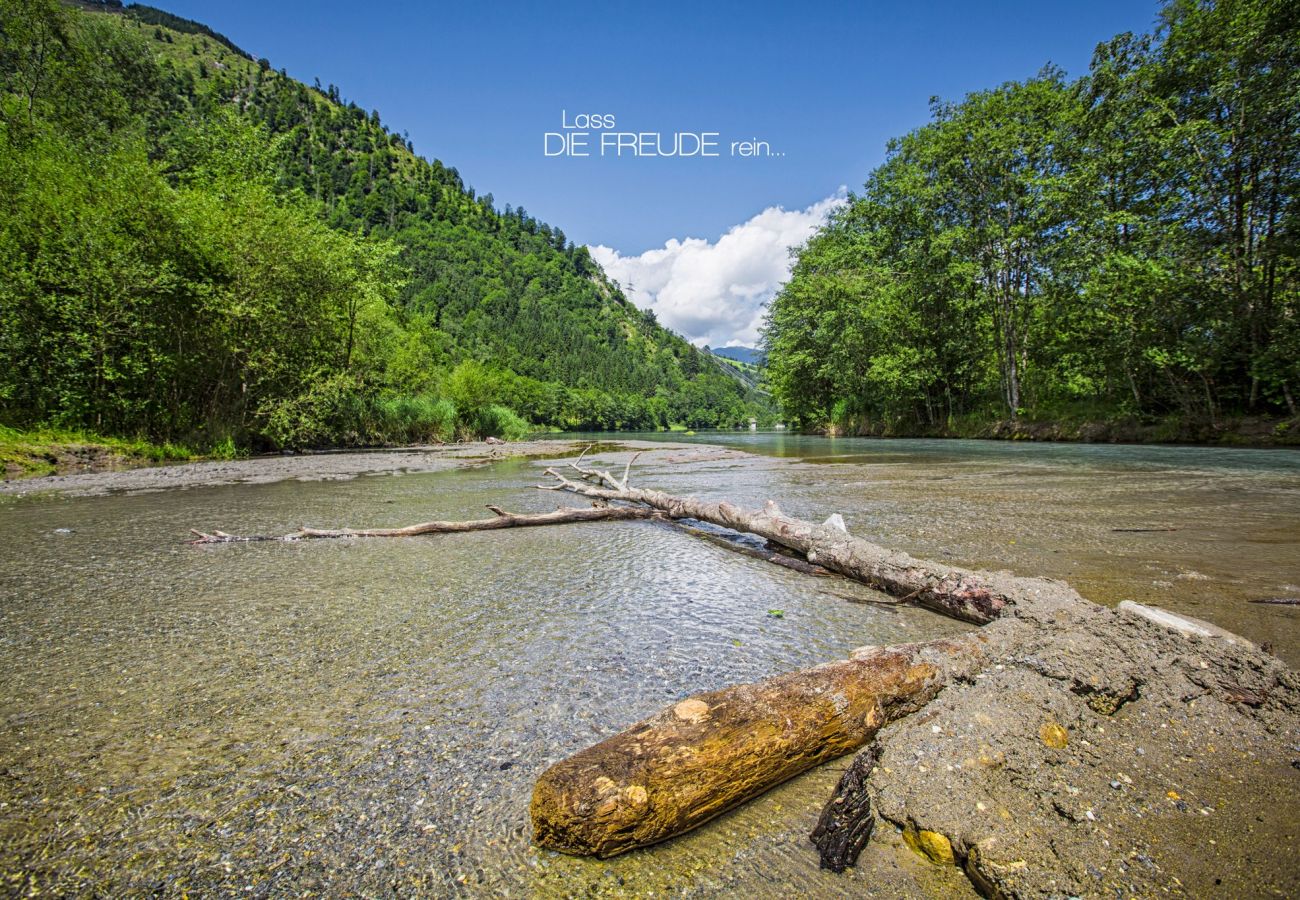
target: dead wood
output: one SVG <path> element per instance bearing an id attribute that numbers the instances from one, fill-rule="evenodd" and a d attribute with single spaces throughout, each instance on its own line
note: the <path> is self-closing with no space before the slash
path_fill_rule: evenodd
<path id="1" fill-rule="evenodd" d="M 611 506 L 596 506 L 585 508 L 564 507 L 547 513 L 531 514 L 509 513 L 499 507 L 490 505 L 486 507 L 495 514 L 493 518 L 464 521 L 432 521 L 399 528 L 379 529 L 320 529 L 301 527 L 298 531 L 282 536 L 237 536 L 218 531 L 208 533 L 192 530 L 195 539 L 187 543 L 196 544 L 271 541 L 295 541 L 307 539 L 392 537 L 403 537 L 493 530 L 516 527 L 529 527 L 582 522 L 660 518 L 661 514 L 652 509 L 641 507 Z"/>
<path id="2" fill-rule="evenodd" d="M 536 843 L 543 847 L 573 854 L 608 857 L 683 833 L 811 767 L 854 750 L 869 741 L 883 725 L 914 712 L 935 696 L 952 677 L 969 677 L 981 664 L 984 638 L 973 634 L 954 639 L 856 651 L 851 659 L 690 697 L 612 737 L 553 765 L 537 780 L 530 809 Z"/>
<path id="3" fill-rule="evenodd" d="M 819 849 L 821 867 L 838 873 L 855 864 L 858 857 L 867 844 L 873 831 L 875 819 L 871 809 L 870 796 L 866 789 L 867 781 L 881 754 L 879 743 L 874 743 L 855 756 L 849 767 L 845 771 L 830 801 L 826 804 L 809 838 Z"/>
<path id="4" fill-rule="evenodd" d="M 812 563 L 909 602 L 967 622 L 984 625 L 998 617 L 1012 599 L 981 574 L 933 562 L 917 560 L 904 553 L 889 550 L 846 533 L 838 513 L 820 525 L 785 515 L 772 500 L 760 510 L 747 510 L 725 501 L 707 501 L 692 497 L 680 497 L 655 490 L 629 487 L 628 478 L 631 462 L 620 480 L 607 471 L 584 467 L 581 456 L 568 465 L 584 480 L 573 480 L 554 467 L 546 470 L 556 483 L 537 486 L 541 489 L 571 492 L 596 500 L 633 504 L 657 509 L 672 519 L 693 519 L 736 531 L 757 535 L 775 544 L 794 550 Z"/>

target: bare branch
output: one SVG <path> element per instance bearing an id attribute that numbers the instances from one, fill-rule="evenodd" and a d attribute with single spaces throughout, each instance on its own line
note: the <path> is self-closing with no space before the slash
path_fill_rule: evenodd
<path id="1" fill-rule="evenodd" d="M 192 531 L 196 539 L 188 543 L 195 544 L 270 541 L 293 541 L 307 539 L 393 537 L 404 537 L 551 525 L 579 522 L 653 519 L 662 517 L 662 512 L 643 506 L 614 506 L 579 508 L 565 507 L 547 513 L 531 514 L 514 514 L 495 506 L 488 506 L 495 516 L 489 519 L 462 521 L 432 521 L 400 528 L 382 529 L 317 529 L 302 527 L 298 532 L 280 537 L 270 536 L 234 536 L 219 532 L 207 533 Z"/>
<path id="2" fill-rule="evenodd" d="M 640 454 L 640 451 L 636 451 L 629 459 L 625 467 L 622 480 L 619 488 L 626 490 L 628 488 L 630 471 L 633 464 Z"/>
<path id="3" fill-rule="evenodd" d="M 659 510 L 670 519 L 694 519 L 736 531 L 753 534 L 803 555 L 808 561 L 905 601 L 968 622 L 984 625 L 999 617 L 1023 587 L 1014 577 L 1001 578 L 929 561 L 917 560 L 904 553 L 894 552 L 841 531 L 834 523 L 819 525 L 783 514 L 777 504 L 769 499 L 761 510 L 747 510 L 730 503 L 675 496 L 657 490 L 636 488 L 609 488 L 576 482 L 549 468 L 546 472 L 558 481 L 556 488 L 590 498 L 648 506 Z"/>

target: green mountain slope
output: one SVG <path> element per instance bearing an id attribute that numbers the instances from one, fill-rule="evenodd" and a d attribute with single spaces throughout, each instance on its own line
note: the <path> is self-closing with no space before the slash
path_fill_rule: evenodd
<path id="1" fill-rule="evenodd" d="M 202 25 L 147 7 L 81 3 L 79 11 L 62 10 L 51 0 L 21 0 L 1 13 L 4 174 L 14 189 L 0 220 L 18 251 L 3 258 L 10 286 L 0 289 L 0 350 L 12 378 L 0 373 L 0 423 L 26 427 L 45 423 L 200 442 L 218 435 L 253 444 L 360 443 L 523 428 L 509 410 L 540 426 L 575 428 L 723 427 L 772 414 L 765 398 L 635 306 L 563 232 L 468 188 L 454 169 L 420 157 L 375 114 L 341 101 L 338 89 L 303 86 Z M 79 246 L 73 224 L 54 241 L 36 223 L 63 208 L 62 220 L 96 221 L 116 251 L 105 258 Z M 96 265 L 127 268 L 83 284 L 42 280 L 42 271 L 85 273 Z M 132 222 L 130 199 L 156 199 L 156 223 Z M 290 234 L 301 265 L 280 270 Z"/>

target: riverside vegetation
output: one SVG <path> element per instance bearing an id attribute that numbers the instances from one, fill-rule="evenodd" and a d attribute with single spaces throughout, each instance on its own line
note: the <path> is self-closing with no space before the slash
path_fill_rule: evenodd
<path id="1" fill-rule="evenodd" d="M 1216 440 L 1232 417 L 1258 416 L 1277 432 L 1258 437 L 1295 441 L 1300 368 L 1300 269 L 1297 265 L 1297 188 L 1300 184 L 1300 8 L 1283 0 L 1170 0 L 1162 6 L 1154 35 L 1123 34 L 1097 47 L 1087 76 L 1072 81 L 1050 66 L 1033 79 L 970 94 L 958 102 L 933 101 L 932 122 L 890 143 L 889 157 L 801 251 L 791 279 L 772 305 L 766 335 L 773 392 L 789 417 L 802 424 L 854 432 L 1182 440 Z"/>
<path id="2" fill-rule="evenodd" d="M 729 426 L 774 416 L 767 398 L 638 309 L 562 231 L 466 186 L 455 169 L 417 157 L 409 141 L 385 128 L 378 115 L 341 100 L 338 88 L 307 87 L 203 26 L 145 6 L 90 2 L 70 9 L 54 0 L 14 0 L 0 8 L 0 371 L 0 416 L 7 462 L 38 472 L 45 463 L 22 448 L 50 443 L 85 444 L 85 434 L 60 437 L 48 429 L 139 438 L 146 455 L 412 442 L 489 435 L 511 438 L 540 429 L 607 429 Z"/>

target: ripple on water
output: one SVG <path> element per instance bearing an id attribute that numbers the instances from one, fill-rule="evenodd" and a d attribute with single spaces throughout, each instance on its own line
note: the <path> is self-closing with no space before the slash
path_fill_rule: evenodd
<path id="1" fill-rule="evenodd" d="M 657 524 L 613 523 L 417 539 L 187 547 L 179 544 L 191 527 L 283 534 L 300 524 L 365 526 L 481 516 L 486 502 L 521 511 L 551 510 L 561 498 L 532 490 L 542 464 L 516 461 L 468 472 L 228 487 L 90 499 L 11 502 L 0 508 L 0 856 L 6 872 L 34 873 L 43 888 L 105 894 L 198 891 L 559 895 L 719 894 L 839 896 L 864 892 L 948 896 L 968 888 L 951 871 L 916 866 L 890 835 L 870 846 L 857 871 L 838 877 L 819 871 L 806 835 L 842 764 L 824 766 L 678 840 L 607 862 L 568 859 L 530 847 L 526 807 L 533 780 L 547 765 L 686 695 L 844 656 L 854 646 L 938 637 L 962 627 L 924 613 L 870 605 L 871 592 L 837 580 L 811 580 Z M 818 462 L 649 453 L 637 468 L 639 483 L 753 505 L 771 496 L 796 516 L 842 512 L 856 533 L 924 556 L 1067 578 L 1094 600 L 1142 599 L 1213 619 L 1300 659 L 1295 609 L 1244 603 L 1300 583 L 1300 456 L 1159 448 L 1053 448 L 944 442 L 821 441 L 792 437 L 774 452 L 805 454 Z M 1112 528 L 1153 525 L 1177 531 L 1121 535 Z"/>
<path id="2" fill-rule="evenodd" d="M 503 893 L 695 891 L 772 887 L 772 872 L 789 870 L 787 882 L 834 893 L 847 883 L 818 872 L 805 833 L 838 770 L 812 773 L 753 806 L 683 840 L 606 863 L 571 860 L 531 848 L 526 813 L 533 780 L 546 765 L 617 731 L 679 697 L 843 656 L 855 646 L 949 633 L 955 626 L 933 617 L 852 603 L 803 576 L 728 552 L 675 529 L 642 523 L 609 523 L 436 538 L 190 547 L 179 544 L 192 526 L 284 534 L 300 523 L 370 525 L 477 516 L 488 501 L 527 511 L 554 508 L 557 497 L 530 491 L 539 467 L 515 464 L 488 470 L 325 483 L 293 482 L 129 496 L 14 503 L 0 510 L 6 539 L 0 547 L 0 670 L 4 671 L 0 749 L 0 854 L 7 872 L 27 872 L 46 888 L 110 893 L 218 889 Z M 690 490 L 690 465 L 672 467 L 672 481 Z M 841 595 L 871 596 L 859 587 L 839 585 Z"/>

